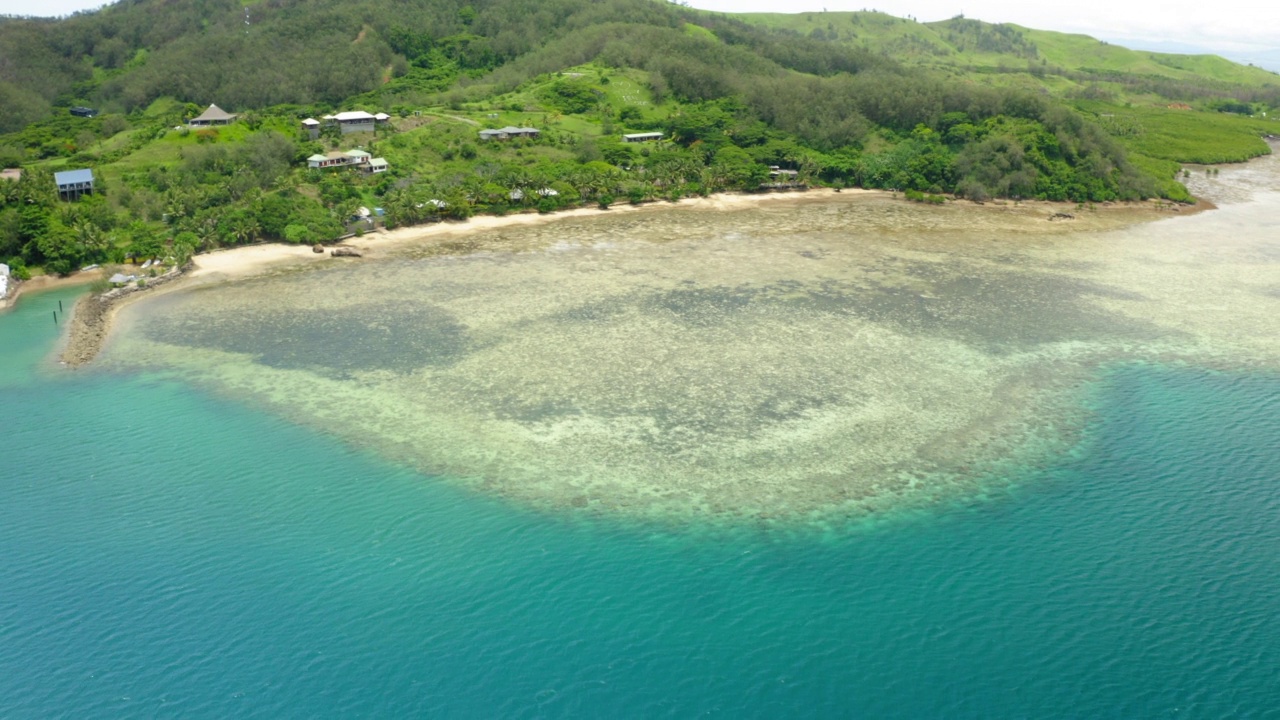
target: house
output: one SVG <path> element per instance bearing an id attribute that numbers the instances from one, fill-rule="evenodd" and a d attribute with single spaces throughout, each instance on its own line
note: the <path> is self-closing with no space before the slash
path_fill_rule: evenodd
<path id="1" fill-rule="evenodd" d="M 79 117 L 90 118 L 94 117 L 98 114 L 98 110 L 83 106 L 76 106 L 69 109 L 71 115 Z"/>
<path id="2" fill-rule="evenodd" d="M 479 131 L 480 140 L 502 140 L 520 137 L 537 138 L 541 134 L 538 129 L 527 127 L 520 127 L 509 126 L 499 129 L 491 129 Z"/>
<path id="3" fill-rule="evenodd" d="M 385 172 L 390 168 L 386 160 L 382 158 L 371 158 L 361 169 L 365 172 L 371 174 L 376 174 Z"/>
<path id="4" fill-rule="evenodd" d="M 91 169 L 79 169 L 57 172 L 53 175 L 57 186 L 60 199 L 65 200 L 75 200 L 86 194 L 92 194 L 94 190 L 94 177 Z"/>
<path id="5" fill-rule="evenodd" d="M 201 115 L 188 121 L 188 125 L 195 127 L 202 127 L 224 125 L 230 124 L 236 118 L 236 114 L 226 112 L 214 104 L 211 104 Z"/>
<path id="6" fill-rule="evenodd" d="M 0 180 L 4 180 L 17 181 L 21 179 L 23 170 L 16 168 L 4 168 L 0 173 Z"/>
<path id="7" fill-rule="evenodd" d="M 353 166 L 362 168 L 369 165 L 371 154 L 361 150 L 352 150 L 347 152 L 333 151 L 323 155 L 317 154 L 307 157 L 308 167 L 312 169 L 324 169 Z"/>
<path id="8" fill-rule="evenodd" d="M 649 132 L 643 133 L 624 134 L 622 137 L 624 142 L 632 143 L 637 142 L 657 141 L 663 138 L 663 132 Z"/>
<path id="9" fill-rule="evenodd" d="M 380 112 L 376 114 L 375 113 L 374 118 L 376 123 L 386 123 L 390 121 L 390 116 L 385 113 Z"/>
<path id="10" fill-rule="evenodd" d="M 320 130 L 321 123 L 317 120 L 313 118 L 307 118 L 301 121 L 302 129 L 309 134 L 310 139 L 314 140 L 318 139 Z"/>
<path id="11" fill-rule="evenodd" d="M 325 117 L 326 120 L 337 123 L 342 133 L 346 134 L 354 132 L 374 132 L 376 127 L 376 119 L 374 115 L 364 111 L 348 111 Z"/>

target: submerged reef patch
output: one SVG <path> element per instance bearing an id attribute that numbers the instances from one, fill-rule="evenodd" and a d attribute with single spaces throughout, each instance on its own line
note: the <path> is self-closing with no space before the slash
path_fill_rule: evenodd
<path id="1" fill-rule="evenodd" d="M 872 197 L 717 213 L 693 211 L 571 220 L 467 238 L 461 255 L 426 246 L 367 263 L 200 288 L 126 309 L 135 316 L 108 358 L 118 367 L 161 368 L 378 450 L 427 472 L 538 507 L 616 512 L 655 517 L 711 516 L 789 518 L 874 512 L 974 494 L 1017 477 L 1017 468 L 1049 462 L 1076 443 L 1088 417 L 1080 396 L 1101 365 L 1136 360 L 1177 360 L 1226 367 L 1280 367 L 1276 325 L 1280 268 L 1264 251 L 1266 203 L 1241 204 L 1211 214 L 1141 226 L 1085 216 L 1068 228 L 1027 211 L 957 213 Z M 1236 232 L 1228 243 L 1205 239 L 1216 215 L 1232 213 L 1258 233 Z"/>

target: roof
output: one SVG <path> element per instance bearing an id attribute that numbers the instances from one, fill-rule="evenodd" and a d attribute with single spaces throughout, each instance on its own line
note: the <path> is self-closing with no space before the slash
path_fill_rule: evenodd
<path id="1" fill-rule="evenodd" d="M 192 122 L 201 121 L 228 121 L 234 119 L 237 115 L 224 111 L 215 104 L 211 104 L 200 116 L 193 118 Z"/>
<path id="2" fill-rule="evenodd" d="M 380 112 L 374 115 L 375 120 L 382 121 L 388 120 L 391 118 L 388 114 Z"/>
<path id="3" fill-rule="evenodd" d="M 91 169 L 79 169 L 75 170 L 63 171 L 54 173 L 55 182 L 58 186 L 85 183 L 92 183 L 94 179 L 93 174 Z"/>
<path id="4" fill-rule="evenodd" d="M 318 121 L 313 118 L 307 118 L 301 121 L 303 125 L 320 125 L 319 121 Z"/>
<path id="5" fill-rule="evenodd" d="M 364 111 L 349 111 L 345 112 L 340 112 L 332 117 L 340 122 L 371 120 L 376 119 L 373 115 Z"/>
<path id="6" fill-rule="evenodd" d="M 314 154 L 306 159 L 312 162 L 322 162 L 328 159 L 326 155 Z"/>
<path id="7" fill-rule="evenodd" d="M 22 174 L 22 170 L 17 168 L 4 168 L 0 173 L 0 179 L 17 180 L 21 178 Z"/>
<path id="8" fill-rule="evenodd" d="M 374 158 L 369 161 L 369 164 L 373 167 L 384 167 L 388 165 L 387 161 L 383 158 Z"/>
<path id="9" fill-rule="evenodd" d="M 372 157 L 370 153 L 358 149 L 354 149 L 345 153 L 346 156 L 354 158 L 367 158 Z"/>
<path id="10" fill-rule="evenodd" d="M 624 134 L 623 138 L 661 138 L 664 134 L 661 132 L 647 132 L 645 133 L 640 133 Z"/>

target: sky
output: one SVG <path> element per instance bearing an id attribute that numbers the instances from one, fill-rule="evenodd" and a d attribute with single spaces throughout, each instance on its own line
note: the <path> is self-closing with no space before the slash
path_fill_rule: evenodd
<path id="1" fill-rule="evenodd" d="M 1273 0 L 1160 0 L 1078 0 L 1047 2 L 1032 0 L 877 0 L 872 4 L 867 0 L 687 0 L 694 7 L 729 12 L 789 12 L 875 9 L 902 17 L 911 16 L 923 21 L 943 20 L 959 14 L 988 22 L 1008 22 L 1039 29 L 1083 33 L 1128 47 L 1173 52 L 1213 52 L 1240 62 L 1251 62 L 1280 72 L 1280 3 Z M 0 14 L 53 16 L 103 6 L 103 0 L 0 0 Z"/>

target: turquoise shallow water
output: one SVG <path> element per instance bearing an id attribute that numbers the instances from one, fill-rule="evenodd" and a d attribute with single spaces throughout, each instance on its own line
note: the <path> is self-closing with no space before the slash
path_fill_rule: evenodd
<path id="1" fill-rule="evenodd" d="M 1078 453 L 1049 468 L 1030 469 L 1008 494 L 825 534 L 757 529 L 670 532 L 640 525 L 533 514 L 423 477 L 276 419 L 146 375 L 65 374 L 41 365 L 56 337 L 48 307 L 71 294 L 33 296 L 0 320 L 0 717 L 780 717 L 1280 717 L 1280 378 L 1145 365 L 1114 368 L 1094 388 L 1095 418 Z"/>

